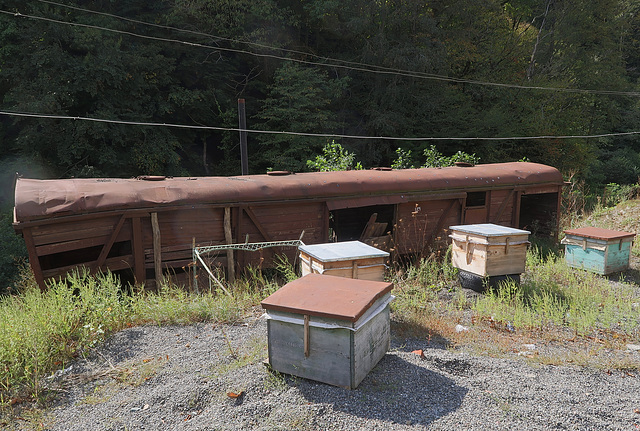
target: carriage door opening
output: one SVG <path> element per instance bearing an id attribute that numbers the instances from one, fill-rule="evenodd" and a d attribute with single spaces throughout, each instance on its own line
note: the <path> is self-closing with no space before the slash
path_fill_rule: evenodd
<path id="1" fill-rule="evenodd" d="M 559 197 L 557 192 L 554 193 L 528 194 L 522 194 L 520 205 L 520 209 L 519 228 L 530 231 L 534 235 L 553 235 L 557 234 L 558 224 L 558 219 Z"/>
<path id="2" fill-rule="evenodd" d="M 330 241 L 337 242 L 358 240 L 380 248 L 385 245 L 382 243 L 390 241 L 393 228 L 395 209 L 395 205 L 376 205 L 370 206 L 352 208 L 338 209 L 330 211 Z"/>

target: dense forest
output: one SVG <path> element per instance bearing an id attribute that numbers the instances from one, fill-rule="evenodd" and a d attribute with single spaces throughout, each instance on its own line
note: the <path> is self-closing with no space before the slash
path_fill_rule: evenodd
<path id="1" fill-rule="evenodd" d="M 549 164 L 596 187 L 608 183 L 636 183 L 640 174 L 640 109 L 637 90 L 640 73 L 640 2 L 628 0 L 443 0 L 439 1 L 319 0 L 58 0 L 0 0 L 0 160 L 3 187 L 0 196 L 5 207 L 10 205 L 14 172 L 41 178 L 159 175 L 239 175 L 238 99 L 245 99 L 250 173 L 262 173 L 269 169 L 310 170 L 308 163 L 332 140 L 348 150 L 365 167 L 398 165 L 397 157 L 402 154 L 404 166 L 423 164 L 424 152 L 434 148 L 446 156 L 462 151 L 475 155 L 483 162 L 527 160 Z M 0 250 L 0 256 L 13 256 L 18 252 Z"/>

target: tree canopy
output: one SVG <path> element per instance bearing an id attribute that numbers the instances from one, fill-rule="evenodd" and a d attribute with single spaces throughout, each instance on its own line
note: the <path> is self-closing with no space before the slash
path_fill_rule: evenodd
<path id="1" fill-rule="evenodd" d="M 449 158 L 462 151 L 490 162 L 526 159 L 552 165 L 596 184 L 636 182 L 640 173 L 640 139 L 640 110 L 636 93 L 640 74 L 640 6 L 625 0 L 515 0 L 380 1 L 292 0 L 164 0 L 152 3 L 140 0 L 83 1 L 5 0 L 0 8 L 0 111 L 37 114 L 48 118 L 0 114 L 0 158 L 45 177 L 167 175 L 231 175 L 240 173 L 237 98 L 246 99 L 250 173 L 262 173 L 269 169 L 306 170 L 326 145 L 334 141 L 366 166 L 391 166 L 399 153 L 404 159 L 395 166 L 421 165 L 419 156 L 432 149 Z M 425 137 L 449 139 L 412 140 Z"/>

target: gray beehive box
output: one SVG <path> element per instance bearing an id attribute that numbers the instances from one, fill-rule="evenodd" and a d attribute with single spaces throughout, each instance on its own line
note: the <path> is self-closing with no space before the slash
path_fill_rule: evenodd
<path id="1" fill-rule="evenodd" d="M 356 388 L 369 372 L 384 356 L 389 347 L 390 337 L 389 304 L 393 297 L 389 294 L 394 284 L 390 283 L 354 279 L 316 274 L 309 274 L 284 286 L 261 303 L 268 316 L 268 346 L 270 366 L 277 371 L 350 389 Z"/>

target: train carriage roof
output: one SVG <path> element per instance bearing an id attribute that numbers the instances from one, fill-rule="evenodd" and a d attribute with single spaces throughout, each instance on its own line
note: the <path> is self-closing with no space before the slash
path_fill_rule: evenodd
<path id="1" fill-rule="evenodd" d="M 205 204 L 230 205 L 259 203 L 279 201 L 323 200 L 330 201 L 347 200 L 365 202 L 398 203 L 421 194 L 459 193 L 494 188 L 525 187 L 532 185 L 563 185 L 563 178 L 559 171 L 552 167 L 541 164 L 522 162 L 477 165 L 470 167 L 427 168 L 398 170 L 357 170 L 334 172 L 301 173 L 286 175 L 256 175 L 225 177 L 182 177 L 178 178 L 144 177 L 133 179 L 107 178 L 43 180 L 18 178 L 15 190 L 15 219 L 17 223 L 54 217 L 116 210 L 139 209 Z"/>

